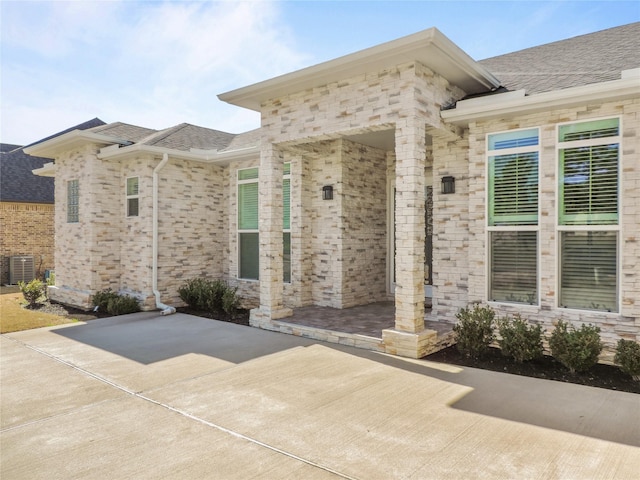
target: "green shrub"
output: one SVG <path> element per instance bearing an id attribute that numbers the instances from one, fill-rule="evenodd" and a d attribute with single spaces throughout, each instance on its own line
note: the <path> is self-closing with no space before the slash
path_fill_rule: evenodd
<path id="1" fill-rule="evenodd" d="M 138 300 L 134 297 L 126 295 L 116 295 L 116 296 L 108 300 L 107 308 L 107 312 L 112 315 L 116 316 L 121 315 L 132 313 L 140 311 L 140 305 Z"/>
<path id="2" fill-rule="evenodd" d="M 634 341 L 621 339 L 617 344 L 617 350 L 613 361 L 618 365 L 623 372 L 634 377 L 640 376 L 640 344 Z"/>
<path id="3" fill-rule="evenodd" d="M 109 288 L 95 293 L 92 299 L 93 303 L 97 310 L 106 312 L 111 315 L 116 316 L 140 311 L 140 305 L 139 300 L 134 297 L 126 295 L 121 295 L 113 291 Z"/>
<path id="4" fill-rule="evenodd" d="M 495 313 L 490 307 L 482 307 L 476 304 L 471 311 L 468 307 L 460 310 L 456 317 L 459 321 L 453 328 L 455 334 L 458 350 L 463 354 L 472 358 L 478 358 L 487 352 L 491 343 L 494 339 L 493 324 Z"/>
<path id="5" fill-rule="evenodd" d="M 214 313 L 223 311 L 228 314 L 233 314 L 237 310 L 240 298 L 237 295 L 237 288 L 232 287 L 222 280 L 208 280 L 201 278 L 195 278 L 187 281 L 184 286 L 180 287 L 178 291 L 180 297 L 186 304 L 195 309 Z"/>
<path id="6" fill-rule="evenodd" d="M 599 354 L 601 353 L 603 346 L 599 336 L 600 328 L 592 325 L 583 325 L 578 329 L 560 320 L 550 336 L 549 343 L 552 356 L 569 369 L 571 373 L 586 371 L 597 363 Z"/>
<path id="7" fill-rule="evenodd" d="M 222 299 L 222 308 L 227 314 L 231 314 L 235 313 L 239 305 L 240 299 L 237 295 L 237 288 L 238 287 L 234 288 L 227 286 L 223 294 Z"/>
<path id="8" fill-rule="evenodd" d="M 109 301 L 118 298 L 119 295 L 115 292 L 109 288 L 95 293 L 92 298 L 92 302 L 95 308 L 97 306 L 97 310 L 104 311 L 108 311 L 108 307 Z"/>
<path id="9" fill-rule="evenodd" d="M 186 304 L 193 308 L 200 309 L 206 309 L 201 307 L 201 299 L 205 298 L 206 296 L 205 292 L 207 280 L 200 278 L 195 278 L 187 281 L 186 284 L 178 289 L 179 296 Z"/>
<path id="10" fill-rule="evenodd" d="M 45 295 L 46 287 L 43 282 L 37 279 L 34 279 L 27 283 L 21 281 L 17 283 L 24 298 L 30 306 L 35 305 L 41 297 Z"/>
<path id="11" fill-rule="evenodd" d="M 513 319 L 506 317 L 497 321 L 498 331 L 501 338 L 498 342 L 503 355 L 512 357 L 519 363 L 541 357 L 543 354 L 542 333 L 542 329 L 540 325 L 531 325 L 521 318 L 520 314 L 516 314 Z"/>

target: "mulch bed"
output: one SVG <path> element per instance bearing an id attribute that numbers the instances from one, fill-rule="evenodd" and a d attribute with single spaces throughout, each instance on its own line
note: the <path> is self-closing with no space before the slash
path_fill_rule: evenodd
<path id="1" fill-rule="evenodd" d="M 494 371 L 550 380 L 572 383 L 626 392 L 640 394 L 640 382 L 635 381 L 629 376 L 623 373 L 618 367 L 604 364 L 598 364 L 585 372 L 578 372 L 571 374 L 568 369 L 548 355 L 540 359 L 519 364 L 509 357 L 503 356 L 499 349 L 492 348 L 486 356 L 477 360 L 470 359 L 460 353 L 455 345 L 426 357 L 427 360 Z"/>
<path id="2" fill-rule="evenodd" d="M 75 308 L 47 300 L 46 301 L 37 303 L 32 305 L 25 305 L 24 308 L 29 310 L 36 311 L 43 313 L 51 314 L 69 318 L 74 318 L 80 321 L 84 321 L 99 318 L 103 318 L 112 316 L 105 312 L 99 312 L 87 311 Z"/>
<path id="3" fill-rule="evenodd" d="M 228 314 L 223 311 L 213 312 L 197 310 L 189 307 L 178 307 L 176 312 L 188 314 L 231 323 L 242 325 L 249 326 L 249 310 L 238 310 L 235 314 L 231 315 Z"/>

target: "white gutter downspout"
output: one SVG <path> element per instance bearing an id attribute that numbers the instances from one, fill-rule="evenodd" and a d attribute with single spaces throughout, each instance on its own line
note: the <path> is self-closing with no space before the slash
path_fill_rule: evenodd
<path id="1" fill-rule="evenodd" d="M 163 304 L 160 300 L 160 293 L 158 289 L 158 173 L 168 162 L 169 158 L 167 153 L 164 153 L 161 161 L 155 168 L 153 172 L 153 207 L 152 214 L 153 218 L 152 249 L 152 288 L 156 303 L 156 308 L 160 309 L 162 315 L 169 315 L 176 312 L 176 308 Z"/>

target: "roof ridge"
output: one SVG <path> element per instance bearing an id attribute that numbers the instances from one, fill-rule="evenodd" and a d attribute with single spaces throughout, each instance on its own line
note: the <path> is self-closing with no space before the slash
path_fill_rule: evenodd
<path id="1" fill-rule="evenodd" d="M 153 141 L 155 142 L 160 141 L 166 138 L 170 135 L 186 127 L 187 124 L 182 123 L 171 127 L 166 128 L 164 129 L 158 130 L 146 137 L 142 139 L 136 143 L 143 144 L 149 144 L 149 142 Z"/>

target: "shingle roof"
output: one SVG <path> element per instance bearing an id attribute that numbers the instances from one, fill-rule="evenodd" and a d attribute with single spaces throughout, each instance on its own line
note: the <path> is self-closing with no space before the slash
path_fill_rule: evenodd
<path id="1" fill-rule="evenodd" d="M 256 146 L 260 144 L 260 139 L 261 131 L 259 128 L 241 134 L 235 135 L 225 150 L 233 150 L 252 147 Z"/>
<path id="2" fill-rule="evenodd" d="M 0 153 L 6 153 L 16 149 L 23 148 L 21 147 L 23 146 L 19 145 L 0 143 Z"/>
<path id="3" fill-rule="evenodd" d="M 184 123 L 157 132 L 140 141 L 141 144 L 166 148 L 184 151 L 188 151 L 192 148 L 207 150 L 221 150 L 227 147 L 232 140 L 236 135 L 216 130 Z"/>
<path id="4" fill-rule="evenodd" d="M 136 143 L 152 134 L 157 132 L 157 130 L 119 122 L 113 122 L 115 123 L 105 124 L 91 129 L 92 132 L 106 135 L 118 139 L 130 141 Z"/>
<path id="5" fill-rule="evenodd" d="M 479 63 L 490 70 L 508 90 L 526 89 L 526 94 L 534 94 L 606 81 L 619 79 L 621 71 L 640 67 L 640 22 L 630 24 L 543 45 L 479 61 Z"/>
<path id="6" fill-rule="evenodd" d="M 26 202 L 33 203 L 54 203 L 54 179 L 50 177 L 44 177 L 33 175 L 32 170 L 40 168 L 46 163 L 52 162 L 50 159 L 28 155 L 23 151 L 23 146 L 6 151 L 5 146 L 10 144 L 3 144 L 0 156 L 0 201 Z M 84 130 L 104 124 L 102 120 L 96 118 L 57 133 L 43 140 L 50 139 L 74 130 Z"/>

